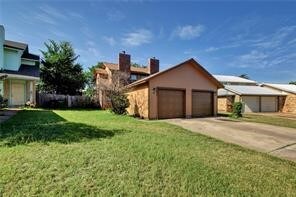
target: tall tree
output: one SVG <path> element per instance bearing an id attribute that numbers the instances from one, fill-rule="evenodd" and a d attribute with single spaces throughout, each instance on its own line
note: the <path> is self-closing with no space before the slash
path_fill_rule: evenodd
<path id="1" fill-rule="evenodd" d="M 291 84 L 296 85 L 296 81 L 293 81 L 289 82 L 289 84 Z"/>
<path id="2" fill-rule="evenodd" d="M 58 43 L 53 40 L 49 40 L 49 43 L 44 43 L 47 50 L 41 51 L 43 56 L 42 60 L 42 64 L 40 70 L 40 75 L 41 81 L 40 86 L 40 90 L 46 92 L 50 93 L 63 94 L 67 94 L 72 95 L 81 94 L 82 89 L 84 88 L 85 78 L 83 71 L 82 65 L 76 62 L 78 57 L 75 53 L 73 48 L 70 42 L 63 41 Z"/>
<path id="3" fill-rule="evenodd" d="M 251 78 L 247 75 L 249 74 L 242 74 L 237 77 L 240 77 L 245 79 L 249 79 Z"/>

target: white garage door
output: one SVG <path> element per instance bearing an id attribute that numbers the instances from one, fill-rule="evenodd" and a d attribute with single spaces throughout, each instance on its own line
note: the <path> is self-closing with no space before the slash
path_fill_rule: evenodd
<path id="1" fill-rule="evenodd" d="M 242 100 L 244 104 L 244 112 L 259 112 L 260 106 L 259 108 L 260 102 L 259 96 L 244 96 L 243 95 Z"/>
<path id="2" fill-rule="evenodd" d="M 261 97 L 261 111 L 264 112 L 276 112 L 277 110 L 277 97 L 267 96 L 263 97 Z"/>

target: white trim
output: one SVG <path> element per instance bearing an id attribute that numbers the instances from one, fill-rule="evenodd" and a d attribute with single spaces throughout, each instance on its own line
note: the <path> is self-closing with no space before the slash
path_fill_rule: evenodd
<path id="1" fill-rule="evenodd" d="M 10 79 L 17 79 L 32 80 L 38 80 L 36 81 L 40 80 L 40 77 L 36 77 L 23 75 L 14 74 L 0 73 L 0 76 L 3 76 L 7 75 L 7 78 Z"/>
<path id="2" fill-rule="evenodd" d="M 30 59 L 26 58 L 20 58 L 23 60 L 32 61 L 39 62 L 39 60 Z"/>

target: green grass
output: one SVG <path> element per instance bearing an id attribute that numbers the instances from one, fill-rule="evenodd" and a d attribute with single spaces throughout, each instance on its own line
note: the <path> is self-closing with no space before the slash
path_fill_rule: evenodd
<path id="1" fill-rule="evenodd" d="M 243 114 L 243 117 L 234 120 L 243 121 L 245 121 L 252 122 L 268 124 L 278 126 L 293 128 L 296 128 L 296 122 L 295 118 L 294 120 L 290 118 L 281 117 L 274 115 L 261 115 L 260 113 L 258 114 Z M 230 113 L 224 112 L 219 112 L 219 116 L 229 117 L 230 115 Z"/>
<path id="2" fill-rule="evenodd" d="M 242 118 L 239 119 L 242 120 L 252 122 L 263 123 L 272 125 L 285 127 L 296 128 L 296 122 L 295 118 L 294 120 L 292 119 L 280 117 L 274 116 L 260 115 L 248 114 L 244 114 Z"/>
<path id="3" fill-rule="evenodd" d="M 79 110 L 75 111 L 67 110 L 47 111 L 37 110 L 31 111 L 21 111 L 11 119 L 1 125 L 0 140 L 0 196 L 23 196 L 42 195 L 46 196 L 75 195 L 126 196 L 152 195 L 181 196 L 204 195 L 227 196 L 231 195 L 238 196 L 296 196 L 296 164 L 261 153 L 256 152 L 200 135 L 191 133 L 179 127 L 156 121 L 144 121 L 125 116 L 116 116 L 104 111 Z"/>

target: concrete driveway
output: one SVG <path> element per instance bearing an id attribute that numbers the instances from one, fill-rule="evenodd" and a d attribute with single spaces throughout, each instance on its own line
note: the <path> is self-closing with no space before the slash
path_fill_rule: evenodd
<path id="1" fill-rule="evenodd" d="M 209 118 L 187 119 L 169 119 L 165 121 L 182 127 L 189 130 L 219 139 L 226 142 L 236 144 L 248 148 L 262 152 L 268 153 L 272 155 L 291 160 L 296 161 L 296 129 L 274 126 L 265 124 L 245 122 L 228 119 L 228 118 L 219 117 L 217 118 Z"/>

